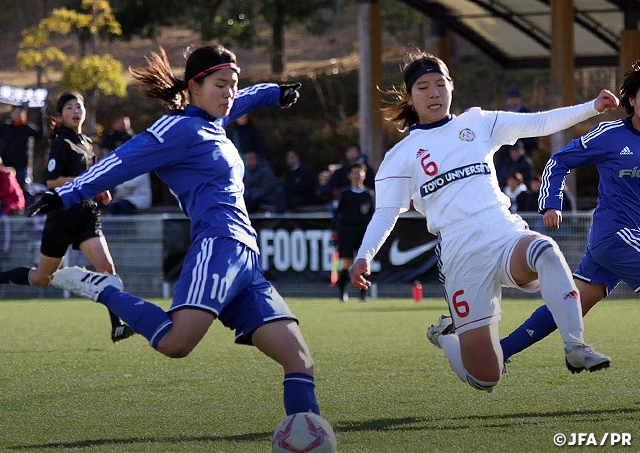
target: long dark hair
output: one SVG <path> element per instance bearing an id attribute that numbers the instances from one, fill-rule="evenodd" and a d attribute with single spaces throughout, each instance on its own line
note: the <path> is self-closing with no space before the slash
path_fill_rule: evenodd
<path id="1" fill-rule="evenodd" d="M 159 52 L 153 52 L 148 56 L 144 56 L 147 63 L 145 68 L 129 69 L 139 88 L 144 95 L 153 98 L 160 99 L 170 108 L 183 109 L 189 101 L 188 88 L 188 81 L 210 68 L 216 65 L 227 63 L 237 63 L 235 54 L 219 44 L 212 45 L 203 45 L 197 48 L 191 47 L 187 48 L 185 55 L 186 61 L 184 79 L 178 79 L 173 72 L 164 49 L 160 47 Z M 196 79 L 197 83 L 202 83 L 201 79 Z"/>
<path id="2" fill-rule="evenodd" d="M 76 91 L 68 91 L 60 94 L 54 106 L 55 116 L 50 120 L 51 128 L 50 139 L 54 138 L 60 133 L 61 125 L 56 119 L 58 115 L 61 115 L 65 104 L 71 100 L 77 100 L 84 103 L 84 98 L 82 94 Z"/>
<path id="3" fill-rule="evenodd" d="M 389 102 L 394 105 L 382 109 L 382 111 L 389 114 L 386 119 L 392 122 L 396 123 L 398 130 L 403 131 L 412 126 L 419 123 L 419 117 L 413 108 L 408 104 L 407 95 L 410 93 L 412 85 L 419 76 L 427 72 L 437 72 L 442 74 L 452 83 L 448 69 L 444 61 L 436 56 L 418 49 L 410 49 L 400 65 L 400 69 L 403 74 L 404 84 L 402 88 L 393 87 L 382 93 L 395 98 L 395 103 Z"/>
<path id="4" fill-rule="evenodd" d="M 630 102 L 630 98 L 635 97 L 640 87 L 640 60 L 636 60 L 632 65 L 632 69 L 624 73 L 623 79 L 620 88 L 621 104 L 625 109 L 628 116 L 634 115 L 634 108 Z"/>

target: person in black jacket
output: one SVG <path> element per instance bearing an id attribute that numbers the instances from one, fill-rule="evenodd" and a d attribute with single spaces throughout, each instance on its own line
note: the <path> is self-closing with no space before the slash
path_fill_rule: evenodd
<path id="1" fill-rule="evenodd" d="M 83 252 L 98 272 L 115 274 L 115 266 L 102 230 L 99 214 L 98 203 L 108 204 L 112 196 L 108 191 L 100 194 L 95 199 L 74 206 L 68 209 L 52 212 L 47 215 L 42 235 L 40 259 L 37 268 L 19 267 L 0 273 L 0 284 L 10 283 L 15 285 L 48 286 L 52 275 L 60 268 L 69 245 Z M 45 174 L 47 188 L 51 190 L 73 180 L 95 162 L 92 140 L 82 132 L 82 126 L 86 117 L 86 111 L 82 94 L 75 92 L 66 92 L 61 94 L 55 105 L 56 117 L 53 130 L 48 162 Z M 135 333 L 110 311 L 111 327 L 111 340 L 117 342 L 130 336 Z"/>
<path id="2" fill-rule="evenodd" d="M 336 198 L 342 190 L 350 187 L 351 183 L 349 179 L 349 174 L 351 170 L 351 166 L 356 163 L 364 163 L 366 167 L 366 175 L 364 183 L 364 186 L 371 190 L 375 190 L 374 171 L 366 161 L 366 156 L 362 155 L 361 149 L 359 145 L 355 143 L 350 143 L 345 150 L 345 158 L 340 167 L 339 167 L 333 172 L 331 180 L 331 186 L 334 193 L 334 197 Z"/>
<path id="3" fill-rule="evenodd" d="M 317 185 L 317 177 L 314 172 L 306 163 L 302 162 L 300 153 L 295 150 L 289 150 L 286 155 L 286 162 L 289 167 L 285 175 L 283 187 L 287 211 L 294 211 L 305 205 L 313 205 L 317 203 L 316 189 Z"/>
<path id="4" fill-rule="evenodd" d="M 34 201 L 31 187 L 33 170 L 33 157 L 35 141 L 42 137 L 43 131 L 33 123 L 27 121 L 27 109 L 22 106 L 12 106 L 10 119 L 0 125 L 0 137 L 3 139 L 0 147 L 0 156 L 3 160 L 5 165 L 16 169 L 16 177 L 22 189 L 27 205 Z"/>
<path id="5" fill-rule="evenodd" d="M 227 136 L 234 144 L 241 155 L 251 152 L 255 153 L 261 158 L 265 158 L 264 144 L 261 132 L 255 125 L 248 114 L 246 114 L 236 119 L 233 125 L 227 128 Z"/>
<path id="6" fill-rule="evenodd" d="M 348 175 L 350 182 L 350 187 L 342 190 L 338 198 L 338 203 L 332 221 L 333 239 L 337 244 L 340 262 L 338 276 L 339 299 L 343 302 L 347 302 L 349 298 L 346 284 L 350 279 L 348 270 L 353 263 L 353 259 L 362 242 L 363 236 L 374 212 L 374 198 L 373 191 L 364 186 L 367 170 L 367 166 L 362 163 L 352 163 Z M 360 300 L 367 301 L 366 290 L 360 290 Z"/>

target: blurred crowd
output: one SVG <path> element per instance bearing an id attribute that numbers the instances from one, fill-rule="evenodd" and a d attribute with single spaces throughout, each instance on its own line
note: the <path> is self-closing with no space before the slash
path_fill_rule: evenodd
<path id="1" fill-rule="evenodd" d="M 288 149 L 285 154 L 286 170 L 276 176 L 273 167 L 282 167 L 280 162 L 271 162 L 266 155 L 262 133 L 247 114 L 228 126 L 227 135 L 239 151 L 245 163 L 245 201 L 249 213 L 320 212 L 334 212 L 341 192 L 350 186 L 348 174 L 353 163 L 363 163 L 366 169 L 364 186 L 373 191 L 375 171 L 358 144 L 352 143 L 345 148 L 343 161 L 331 164 L 317 172 L 307 164 L 300 149 Z M 45 186 L 33 181 L 33 157 L 34 141 L 45 137 L 42 128 L 27 120 L 27 107 L 13 106 L 8 119 L 0 125 L 0 214 L 5 215 L 22 215 L 27 206 L 46 190 Z M 515 144 L 504 146 L 496 152 L 495 163 L 499 186 L 512 201 L 511 212 L 536 212 L 540 177 L 537 173 L 532 157 L 538 150 L 538 137 L 519 139 Z M 172 197 L 154 175 L 147 174 L 112 189 L 113 201 L 103 209 L 104 214 L 127 215 L 146 212 L 156 204 L 164 207 L 176 204 Z M 115 117 L 110 128 L 93 144 L 98 159 L 117 148 L 135 135 L 129 117 L 121 115 Z M 524 113 L 531 111 L 523 102 L 519 90 L 513 87 L 507 93 L 504 109 Z M 567 193 L 567 199 L 571 204 L 571 195 Z"/>

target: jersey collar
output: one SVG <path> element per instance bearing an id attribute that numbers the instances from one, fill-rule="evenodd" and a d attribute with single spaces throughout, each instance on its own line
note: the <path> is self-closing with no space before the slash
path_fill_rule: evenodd
<path id="1" fill-rule="evenodd" d="M 195 116 L 200 117 L 204 119 L 209 122 L 215 122 L 221 120 L 221 119 L 215 117 L 209 114 L 204 110 L 198 107 L 188 103 L 184 111 L 185 115 L 190 116 Z"/>
<path id="2" fill-rule="evenodd" d="M 437 128 L 442 126 L 454 119 L 454 115 L 450 114 L 441 120 L 437 121 L 433 123 L 425 124 L 417 124 L 409 128 L 409 133 L 414 130 L 427 130 Z"/>

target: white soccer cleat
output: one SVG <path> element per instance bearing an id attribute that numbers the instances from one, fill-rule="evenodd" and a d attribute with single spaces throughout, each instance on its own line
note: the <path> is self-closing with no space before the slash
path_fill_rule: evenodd
<path id="1" fill-rule="evenodd" d="M 454 330 L 453 322 L 451 316 L 446 315 L 442 314 L 436 324 L 430 326 L 427 331 L 427 338 L 431 344 L 439 348 L 442 348 L 439 342 L 439 336 L 453 333 L 455 329 Z"/>
<path id="2" fill-rule="evenodd" d="M 69 267 L 61 269 L 54 273 L 51 279 L 51 285 L 57 288 L 70 291 L 76 295 L 97 301 L 98 297 L 107 287 L 112 286 L 119 290 L 123 290 L 123 284 L 120 278 L 116 275 L 89 271 L 84 268 L 75 266 L 77 267 Z"/>
<path id="3" fill-rule="evenodd" d="M 566 366 L 573 374 L 578 373 L 586 369 L 591 372 L 610 367 L 611 358 L 595 351 L 592 346 L 584 344 L 575 347 L 569 351 L 565 347 L 566 359 Z"/>

